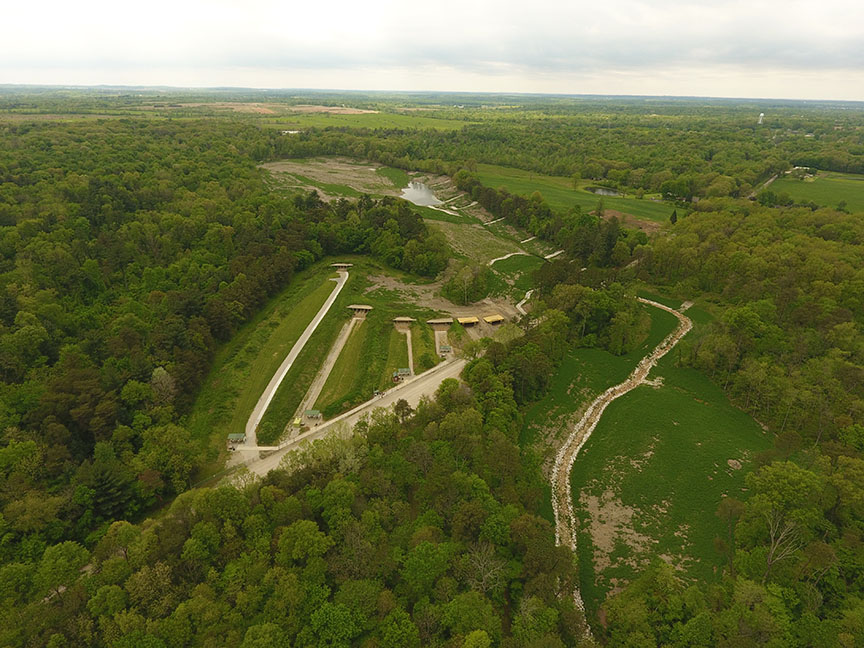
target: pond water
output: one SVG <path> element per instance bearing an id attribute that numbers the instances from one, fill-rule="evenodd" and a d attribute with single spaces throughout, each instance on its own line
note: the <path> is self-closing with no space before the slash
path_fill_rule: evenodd
<path id="1" fill-rule="evenodd" d="M 594 187 L 590 186 L 585 189 L 590 192 L 598 195 L 609 196 L 621 196 L 622 194 L 616 190 L 604 187 Z"/>
<path id="2" fill-rule="evenodd" d="M 421 182 L 416 181 L 412 181 L 402 191 L 401 197 L 418 206 L 434 206 L 441 205 L 442 201 L 437 198 L 430 188 Z"/>

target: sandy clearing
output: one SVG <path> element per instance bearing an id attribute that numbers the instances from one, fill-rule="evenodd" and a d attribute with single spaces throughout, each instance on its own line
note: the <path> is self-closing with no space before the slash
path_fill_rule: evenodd
<path id="1" fill-rule="evenodd" d="M 649 372 L 663 356 L 667 354 L 692 327 L 692 321 L 680 312 L 659 303 L 639 297 L 638 301 L 672 313 L 679 321 L 678 327 L 671 333 L 651 352 L 642 359 L 625 381 L 608 389 L 598 396 L 589 406 L 557 453 L 552 474 L 552 500 L 556 531 L 556 544 L 569 547 L 575 553 L 577 524 L 573 506 L 573 498 L 570 486 L 570 476 L 575 459 L 597 425 L 605 409 L 611 402 L 645 382 Z M 572 595 L 578 608 L 584 612 L 584 605 L 578 586 Z M 586 636 L 591 634 L 590 627 L 586 625 Z"/>

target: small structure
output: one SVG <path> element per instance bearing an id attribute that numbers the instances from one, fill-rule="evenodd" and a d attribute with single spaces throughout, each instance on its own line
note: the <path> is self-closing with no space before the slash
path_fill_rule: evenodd
<path id="1" fill-rule="evenodd" d="M 246 440 L 246 436 L 245 433 L 229 433 L 227 441 L 229 451 L 234 450 L 237 446 L 245 444 Z"/>
<path id="2" fill-rule="evenodd" d="M 396 323 L 402 323 L 409 324 L 416 321 L 416 319 L 414 318 L 409 317 L 405 316 L 401 316 L 393 318 L 393 322 Z"/>
<path id="3" fill-rule="evenodd" d="M 462 326 L 468 327 L 473 326 L 479 323 L 479 319 L 473 315 L 469 317 L 462 317 L 456 319 Z"/>
<path id="4" fill-rule="evenodd" d="M 365 318 L 366 314 L 374 308 L 370 305 L 358 304 L 352 304 L 347 307 L 354 312 L 355 317 Z"/>
<path id="5" fill-rule="evenodd" d="M 353 263 L 343 263 L 339 262 L 341 263 L 334 263 L 330 266 L 340 270 L 346 270 L 349 268 L 353 267 Z"/>
<path id="6" fill-rule="evenodd" d="M 298 417 L 294 419 L 293 424 L 296 427 L 301 427 L 302 425 L 302 419 L 299 417 Z"/>
<path id="7" fill-rule="evenodd" d="M 427 320 L 427 324 L 433 326 L 439 325 L 450 326 L 454 322 L 453 318 L 439 318 Z"/>
<path id="8" fill-rule="evenodd" d="M 304 414 L 306 418 L 315 419 L 321 419 L 322 416 L 320 411 L 315 409 L 306 410 Z"/>
<path id="9" fill-rule="evenodd" d="M 446 355 L 447 354 L 452 352 L 452 347 L 449 345 L 445 345 L 441 344 L 439 348 L 440 353 L 442 357 Z"/>
<path id="10" fill-rule="evenodd" d="M 392 377 L 394 383 L 402 382 L 406 378 L 411 376 L 411 372 L 409 368 L 400 368 L 393 372 Z"/>
<path id="11" fill-rule="evenodd" d="M 506 320 L 502 315 L 498 314 L 494 314 L 487 316 L 483 317 L 483 319 L 487 324 L 494 325 L 500 324 Z"/>

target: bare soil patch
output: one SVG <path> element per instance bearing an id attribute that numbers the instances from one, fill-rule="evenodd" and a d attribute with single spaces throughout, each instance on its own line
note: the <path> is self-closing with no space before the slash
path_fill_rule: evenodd
<path id="1" fill-rule="evenodd" d="M 210 103 L 202 102 L 196 103 L 186 103 L 178 104 L 179 107 L 189 108 L 208 107 L 223 110 L 228 110 L 240 113 L 263 114 L 275 114 L 285 107 L 276 104 L 272 104 L 245 102 L 214 102 Z M 169 108 L 174 106 L 165 106 Z"/>
<path id="2" fill-rule="evenodd" d="M 652 235 L 661 229 L 661 224 L 653 221 L 641 219 L 626 213 L 611 209 L 604 209 L 603 219 L 608 221 L 614 217 L 617 218 L 620 224 L 625 227 L 638 229 Z"/>

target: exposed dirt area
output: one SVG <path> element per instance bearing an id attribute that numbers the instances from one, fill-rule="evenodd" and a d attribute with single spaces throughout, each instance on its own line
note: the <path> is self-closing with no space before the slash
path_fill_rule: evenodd
<path id="1" fill-rule="evenodd" d="M 190 108 L 207 107 L 219 110 L 228 110 L 239 113 L 262 114 L 276 114 L 282 111 L 285 107 L 279 104 L 271 104 L 247 102 L 214 102 L 210 103 L 202 102 L 196 103 L 182 103 L 175 106 L 171 105 L 167 105 L 163 107 L 170 108 L 177 107 Z"/>
<path id="2" fill-rule="evenodd" d="M 590 516 L 589 528 L 594 550 L 594 568 L 599 580 L 603 571 L 614 563 L 612 556 L 622 542 L 633 554 L 641 554 L 648 550 L 653 542 L 652 538 L 635 530 L 634 517 L 636 513 L 634 509 L 624 505 L 613 490 L 608 489 L 598 496 L 580 492 L 579 501 L 583 503 Z M 625 559 L 627 563 L 636 563 L 633 557 Z"/>
<path id="3" fill-rule="evenodd" d="M 661 224 L 653 221 L 641 219 L 626 213 L 611 209 L 604 209 L 603 220 L 610 220 L 614 217 L 618 219 L 619 223 L 624 227 L 641 230 L 648 234 L 653 234 L 660 230 Z"/>
<path id="4" fill-rule="evenodd" d="M 369 280 L 374 283 L 366 289 L 367 293 L 379 289 L 383 289 L 396 292 L 407 301 L 421 304 L 426 307 L 449 315 L 455 318 L 474 316 L 480 318 L 484 316 L 499 313 L 508 319 L 517 318 L 518 314 L 513 304 L 504 298 L 487 298 L 472 305 L 464 306 L 454 304 L 439 294 L 442 286 L 442 280 L 427 284 L 406 284 L 393 277 L 381 275 L 370 276 Z M 494 329 L 486 323 L 482 322 L 468 330 L 484 331 L 489 336 Z"/>
<path id="5" fill-rule="evenodd" d="M 316 183 L 347 186 L 361 193 L 399 196 L 401 192 L 388 178 L 376 172 L 380 165 L 368 162 L 359 162 L 343 158 L 328 158 L 302 161 L 288 159 L 264 164 L 260 166 L 275 175 L 286 174 L 295 177 L 302 176 Z M 328 195 L 320 187 L 310 186 L 309 189 L 316 189 L 324 200 L 336 199 L 338 195 Z"/>

